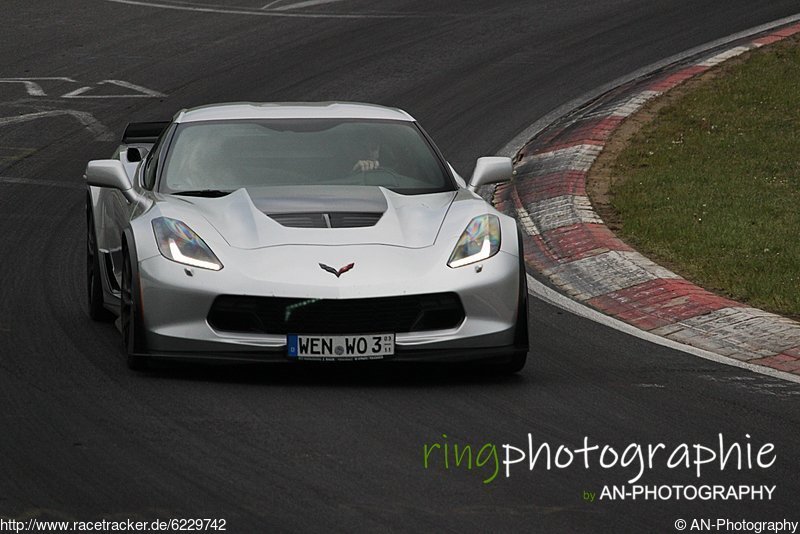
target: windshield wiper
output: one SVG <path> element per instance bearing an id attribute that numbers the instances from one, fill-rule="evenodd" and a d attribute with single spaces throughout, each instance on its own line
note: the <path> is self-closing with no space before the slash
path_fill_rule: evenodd
<path id="1" fill-rule="evenodd" d="M 178 191 L 171 194 L 175 194 L 173 195 L 191 196 L 211 198 L 216 198 L 225 196 L 231 193 L 231 191 L 227 191 L 212 189 L 204 189 L 202 190 L 192 190 Z"/>

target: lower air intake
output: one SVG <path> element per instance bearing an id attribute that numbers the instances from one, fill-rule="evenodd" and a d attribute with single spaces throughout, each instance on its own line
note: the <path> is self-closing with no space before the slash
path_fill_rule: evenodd
<path id="1" fill-rule="evenodd" d="M 465 313 L 458 295 L 454 293 L 439 293 L 435 294 L 409 295 L 390 297 L 351 299 L 306 299 L 223 295 L 216 298 L 207 319 L 211 327 L 219 331 L 272 334 L 352 334 L 417 332 L 455 328 L 463 322 Z"/>

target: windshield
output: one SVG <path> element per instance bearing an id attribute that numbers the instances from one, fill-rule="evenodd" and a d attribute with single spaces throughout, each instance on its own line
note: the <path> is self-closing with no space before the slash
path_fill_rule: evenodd
<path id="1" fill-rule="evenodd" d="M 267 120 L 240 120 L 187 123 L 179 125 L 171 144 L 159 187 L 160 191 L 170 193 L 207 191 L 229 192 L 244 187 L 340 185 L 382 186 L 402 194 L 419 194 L 453 190 L 454 186 L 437 155 L 414 123 L 402 121 L 335 119 L 271 119 Z"/>

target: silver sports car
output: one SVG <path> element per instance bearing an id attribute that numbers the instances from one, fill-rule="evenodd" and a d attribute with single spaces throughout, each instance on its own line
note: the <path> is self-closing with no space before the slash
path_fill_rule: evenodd
<path id="1" fill-rule="evenodd" d="M 153 358 L 220 359 L 239 361 L 480 361 L 513 373 L 524 367 L 528 350 L 527 291 L 521 242 L 515 220 L 496 211 L 473 191 L 480 185 L 511 179 L 512 169 L 509 158 L 480 157 L 468 184 L 460 177 L 413 118 L 401 110 L 372 105 L 348 103 L 235 103 L 200 107 L 179 112 L 170 123 L 130 123 L 113 159 L 92 161 L 87 164 L 87 264 L 89 313 L 96 321 L 117 316 L 130 368 L 141 369 Z"/>

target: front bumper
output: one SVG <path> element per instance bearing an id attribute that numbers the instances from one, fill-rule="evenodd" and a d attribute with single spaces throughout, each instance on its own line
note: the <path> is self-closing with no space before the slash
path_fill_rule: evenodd
<path id="1" fill-rule="evenodd" d="M 225 258 L 222 271 L 194 269 L 155 255 L 140 262 L 141 299 L 147 354 L 152 356 L 197 360 L 213 359 L 237 361 L 288 361 L 285 335 L 217 331 L 209 325 L 207 318 L 213 302 L 220 295 L 241 295 L 271 297 L 340 299 L 452 292 L 458 295 L 464 308 L 465 320 L 452 329 L 396 333 L 395 355 L 386 359 L 408 361 L 462 361 L 503 359 L 520 348 L 514 345 L 520 291 L 519 258 L 503 251 L 481 263 L 480 271 L 473 265 L 451 270 L 433 249 L 406 249 L 376 245 L 372 246 L 324 247 L 287 246 L 237 252 L 241 257 Z M 355 262 L 354 269 L 338 278 L 319 268 L 319 262 L 337 266 Z"/>
<path id="2" fill-rule="evenodd" d="M 477 363 L 502 364 L 510 362 L 515 353 L 528 350 L 513 345 L 495 347 L 449 349 L 397 349 L 395 355 L 379 360 L 360 361 L 354 360 L 334 361 L 338 364 L 348 364 L 356 366 L 383 364 L 389 364 L 397 362 L 414 363 Z M 160 360 L 170 360 L 195 363 L 216 362 L 245 363 L 279 363 L 309 365 L 328 364 L 332 361 L 310 360 L 299 360 L 287 357 L 285 348 L 282 349 L 226 352 L 220 351 L 205 352 L 183 351 L 151 351 L 137 356 L 145 356 Z"/>

